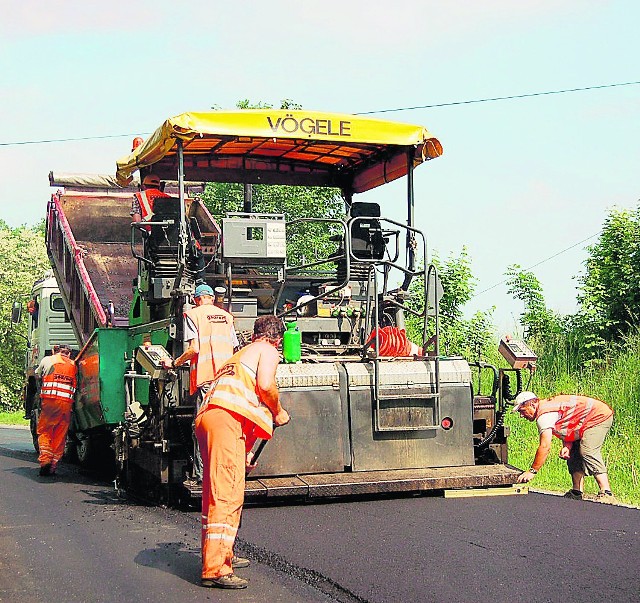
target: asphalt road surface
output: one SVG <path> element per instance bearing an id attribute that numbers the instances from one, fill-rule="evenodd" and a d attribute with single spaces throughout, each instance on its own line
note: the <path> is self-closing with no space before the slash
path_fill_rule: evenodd
<path id="1" fill-rule="evenodd" d="M 452 499 L 434 496 L 246 508 L 236 551 L 252 558 L 252 566 L 237 573 L 250 580 L 249 588 L 241 592 L 204 589 L 199 586 L 199 512 L 148 507 L 117 498 L 111 484 L 81 472 L 74 465 L 60 465 L 57 478 L 42 478 L 37 475 L 38 465 L 26 430 L 0 429 L 0 601 L 30 603 L 157 601 L 320 602 L 528 602 L 640 601 L 640 510 L 539 494 Z"/>

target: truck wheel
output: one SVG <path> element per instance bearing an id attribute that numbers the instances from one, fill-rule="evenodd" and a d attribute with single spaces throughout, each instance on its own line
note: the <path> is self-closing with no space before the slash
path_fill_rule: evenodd
<path id="1" fill-rule="evenodd" d="M 74 434 L 70 432 L 68 432 L 65 443 L 64 453 L 62 458 L 65 462 L 70 463 L 74 463 L 78 461 L 77 450 L 78 442 Z"/>
<path id="2" fill-rule="evenodd" d="M 79 436 L 76 441 L 76 454 L 80 466 L 86 469 L 90 469 L 94 463 L 94 458 L 96 455 L 95 445 L 90 436 Z"/>
<path id="3" fill-rule="evenodd" d="M 34 408 L 36 409 L 32 409 L 30 416 L 30 429 L 32 437 L 33 445 L 35 450 L 39 455 L 39 447 L 37 431 L 37 426 L 40 412 L 38 408 Z"/>
<path id="4" fill-rule="evenodd" d="M 107 476 L 111 479 L 115 475 L 116 467 L 114 454 L 108 438 L 105 434 L 100 434 L 82 435 L 76 434 L 76 453 L 79 464 L 83 468 Z"/>

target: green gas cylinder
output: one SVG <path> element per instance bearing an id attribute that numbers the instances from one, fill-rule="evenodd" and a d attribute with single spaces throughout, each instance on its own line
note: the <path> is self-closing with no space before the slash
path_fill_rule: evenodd
<path id="1" fill-rule="evenodd" d="M 297 327 L 297 323 L 294 321 L 289 321 L 285 323 L 286 329 L 283 335 L 283 354 L 285 363 L 297 363 L 301 358 L 301 334 Z"/>

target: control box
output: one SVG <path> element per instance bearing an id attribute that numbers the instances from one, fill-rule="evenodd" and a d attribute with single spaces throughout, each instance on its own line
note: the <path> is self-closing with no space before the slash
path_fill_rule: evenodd
<path id="1" fill-rule="evenodd" d="M 511 339 L 509 336 L 505 336 L 500 342 L 498 350 L 511 367 L 518 369 L 523 368 L 535 368 L 535 364 L 537 360 L 537 356 L 523 341 Z"/>
<path id="2" fill-rule="evenodd" d="M 223 236 L 222 253 L 225 260 L 234 263 L 251 261 L 257 263 L 263 263 L 284 262 L 286 255 L 286 223 L 282 214 L 231 214 L 222 220 L 222 228 Z"/>
<path id="3" fill-rule="evenodd" d="M 139 346 L 136 353 L 136 360 L 147 373 L 154 379 L 165 377 L 166 372 L 161 364 L 161 359 L 164 358 L 171 359 L 171 357 L 163 346 L 155 344 Z"/>

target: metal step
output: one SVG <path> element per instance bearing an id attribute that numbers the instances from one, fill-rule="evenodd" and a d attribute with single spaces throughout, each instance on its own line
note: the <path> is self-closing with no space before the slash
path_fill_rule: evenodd
<path id="1" fill-rule="evenodd" d="M 257 502 L 261 499 L 278 497 L 297 496 L 307 498 L 320 498 L 396 492 L 416 492 L 428 490 L 509 485 L 514 484 L 522 471 L 506 465 L 488 465 L 484 466 L 468 466 L 359 472 L 326 474 L 301 475 L 284 478 L 257 478 L 246 481 L 245 500 Z"/>
<path id="2" fill-rule="evenodd" d="M 440 398 L 440 393 L 411 393 L 411 399 L 414 400 L 420 399 L 421 400 L 432 400 Z M 407 399 L 406 394 L 402 395 L 386 394 L 381 394 L 378 396 L 378 400 L 385 401 L 406 401 Z"/>

